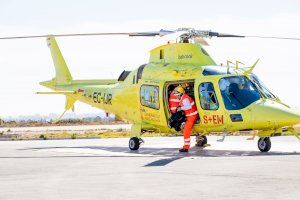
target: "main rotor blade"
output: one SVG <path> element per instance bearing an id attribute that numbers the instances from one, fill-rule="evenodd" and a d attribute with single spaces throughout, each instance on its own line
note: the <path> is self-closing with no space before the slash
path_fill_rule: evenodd
<path id="1" fill-rule="evenodd" d="M 293 40 L 300 40 L 300 38 L 289 37 L 285 37 L 269 36 L 258 36 L 252 35 L 248 36 L 246 35 L 242 35 L 226 34 L 225 33 L 211 32 L 210 30 L 209 35 L 211 37 L 229 37 L 246 38 L 254 38 L 271 39 L 276 39 Z"/>
<path id="2" fill-rule="evenodd" d="M 128 35 L 131 33 L 76 33 L 72 34 L 57 34 L 41 35 L 34 35 L 18 36 L 12 36 L 4 37 L 0 37 L 0 39 L 4 40 L 5 39 L 21 39 L 36 38 L 40 38 L 52 36 L 57 37 L 64 37 L 81 36 L 99 36 L 104 35 L 102 36 L 109 35 Z"/>
<path id="3" fill-rule="evenodd" d="M 229 34 L 223 33 L 213 32 L 209 31 L 208 33 L 210 37 L 234 37 L 243 38 L 246 36 L 240 35 Z"/>
<path id="4" fill-rule="evenodd" d="M 172 31 L 173 30 L 167 30 L 161 29 L 160 31 L 138 32 L 124 32 L 92 33 L 72 33 L 62 34 L 36 35 L 14 36 L 0 37 L 0 40 L 11 39 L 21 39 L 38 38 L 42 38 L 51 36 L 58 37 L 68 37 L 89 36 L 102 36 L 125 35 L 131 37 L 146 37 L 163 36 L 171 34 L 177 35 L 179 37 L 186 37 L 190 38 L 197 37 L 208 37 L 239 38 L 252 38 L 273 39 L 295 40 L 300 40 L 300 38 L 290 37 L 265 36 L 253 35 L 239 35 L 223 33 L 208 31 L 198 30 L 186 28 L 183 28 Z"/>
<path id="5" fill-rule="evenodd" d="M 300 38 L 288 37 L 283 37 L 269 36 L 244 36 L 250 38 L 255 38 L 270 39 L 276 39 L 291 40 L 300 40 Z"/>
<path id="6" fill-rule="evenodd" d="M 151 37 L 158 36 L 162 36 L 174 33 L 174 31 L 170 31 L 161 29 L 160 31 L 142 32 L 119 32 L 101 33 L 78 33 L 62 34 L 58 34 L 40 35 L 32 35 L 20 36 L 16 36 L 0 37 L 0 40 L 11 39 L 21 39 L 38 38 L 42 38 L 51 36 L 58 37 L 67 37 L 86 36 L 97 36 L 116 35 L 126 35 L 132 37 L 138 36 Z"/>

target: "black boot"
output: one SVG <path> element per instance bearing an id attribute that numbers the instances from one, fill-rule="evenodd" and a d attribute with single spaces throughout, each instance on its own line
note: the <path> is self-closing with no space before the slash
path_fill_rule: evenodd
<path id="1" fill-rule="evenodd" d="M 184 152 L 188 152 L 190 150 L 183 148 L 178 150 L 180 151 L 179 152 L 183 153 Z"/>

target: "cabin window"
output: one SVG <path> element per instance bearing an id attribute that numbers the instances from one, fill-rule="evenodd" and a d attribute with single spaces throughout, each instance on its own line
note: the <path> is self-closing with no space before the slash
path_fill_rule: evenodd
<path id="1" fill-rule="evenodd" d="M 218 110 L 219 106 L 213 85 L 211 82 L 207 82 L 205 83 L 201 83 L 199 87 L 200 103 L 203 110 Z"/>
<path id="2" fill-rule="evenodd" d="M 260 99 L 260 93 L 254 84 L 247 78 L 243 76 L 233 76 L 231 77 L 221 78 L 219 81 L 219 85 L 221 92 L 224 104 L 227 110 L 239 110 L 244 108 L 256 101 Z"/>
<path id="3" fill-rule="evenodd" d="M 132 71 L 126 71 L 124 70 L 120 75 L 118 79 L 118 81 L 124 81 L 131 72 Z"/>
<path id="4" fill-rule="evenodd" d="M 251 74 L 250 76 L 250 80 L 258 86 L 263 93 L 266 98 L 275 99 L 276 97 L 261 81 L 255 74 Z"/>
<path id="5" fill-rule="evenodd" d="M 204 76 L 217 75 L 232 74 L 235 72 L 231 69 L 233 68 L 222 67 L 218 66 L 208 66 L 206 67 L 205 67 L 202 73 Z"/>
<path id="6" fill-rule="evenodd" d="M 135 81 L 135 74 L 133 77 L 132 84 L 133 84 L 137 83 Z"/>
<path id="7" fill-rule="evenodd" d="M 140 100 L 142 105 L 148 107 L 155 109 L 159 109 L 159 88 L 158 86 L 148 85 L 142 85 L 140 91 Z"/>
<path id="8" fill-rule="evenodd" d="M 160 51 L 160 59 L 164 59 L 164 50 L 162 48 Z"/>
<path id="9" fill-rule="evenodd" d="M 141 65 L 138 69 L 137 74 L 137 82 L 136 80 L 137 84 L 139 80 L 143 78 L 142 77 L 143 71 L 146 66 L 146 64 L 143 64 L 145 65 Z"/>

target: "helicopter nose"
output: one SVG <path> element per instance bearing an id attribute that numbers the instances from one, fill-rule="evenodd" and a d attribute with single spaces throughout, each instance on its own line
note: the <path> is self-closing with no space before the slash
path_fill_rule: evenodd
<path id="1" fill-rule="evenodd" d="M 282 111 L 282 113 L 283 113 L 281 118 L 280 119 L 276 121 L 279 127 L 280 125 L 280 127 L 287 126 L 293 126 L 299 124 L 300 124 L 300 113 L 297 111 L 295 111 L 291 109 L 288 111 Z"/>
<path id="2" fill-rule="evenodd" d="M 255 129 L 274 128 L 278 128 L 286 126 L 293 126 L 299 124 L 300 124 L 300 111 L 289 107 L 278 102 L 270 100 L 266 100 L 253 105 L 253 106 L 251 110 L 252 112 L 252 118 Z"/>

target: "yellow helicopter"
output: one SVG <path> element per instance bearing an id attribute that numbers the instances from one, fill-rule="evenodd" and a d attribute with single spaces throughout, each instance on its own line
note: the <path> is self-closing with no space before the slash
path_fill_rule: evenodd
<path id="1" fill-rule="evenodd" d="M 167 125 L 171 114 L 168 102 L 170 92 L 177 86 L 184 83 L 189 85 L 185 92 L 195 100 L 199 115 L 199 119 L 193 127 L 193 133 L 197 135 L 196 140 L 198 146 L 203 146 L 207 144 L 206 134 L 215 133 L 229 133 L 243 132 L 253 135 L 252 140 L 256 135 L 260 138 L 258 142 L 258 147 L 261 152 L 268 152 L 271 147 L 270 137 L 284 135 L 295 135 L 299 139 L 298 133 L 293 127 L 300 122 L 300 113 L 284 103 L 268 89 L 252 71 L 258 63 L 258 59 L 252 66 L 240 68 L 238 61 L 232 67 L 229 61 L 226 66 L 218 66 L 202 46 L 207 44 L 204 38 L 219 37 L 253 37 L 283 39 L 300 40 L 296 38 L 267 37 L 253 36 L 246 36 L 227 34 L 209 31 L 198 30 L 190 28 L 182 28 L 172 31 L 163 30 L 151 32 L 112 33 L 94 33 L 24 36 L 16 37 L 4 37 L 0 39 L 14 39 L 47 37 L 47 44 L 50 49 L 56 73 L 54 78 L 40 83 L 42 85 L 53 90 L 53 92 L 38 92 L 38 94 L 61 94 L 66 96 L 65 112 L 70 109 L 74 110 L 74 102 L 80 101 L 113 114 L 132 123 L 131 136 L 128 147 L 132 150 L 138 150 L 142 141 L 141 134 L 146 131 L 170 133 L 175 131 Z M 163 36 L 176 33 L 179 39 L 177 43 L 169 43 L 151 50 L 149 62 L 132 71 L 123 71 L 118 79 L 108 80 L 74 80 L 67 66 L 56 41 L 55 37 L 103 35 L 123 35 L 144 37 Z"/>

